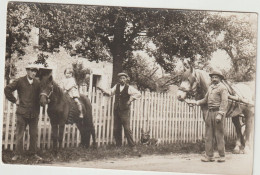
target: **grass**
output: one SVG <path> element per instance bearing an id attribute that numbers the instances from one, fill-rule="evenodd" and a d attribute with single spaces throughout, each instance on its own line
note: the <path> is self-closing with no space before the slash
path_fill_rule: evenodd
<path id="1" fill-rule="evenodd" d="M 11 159 L 14 155 L 13 151 L 7 150 L 2 150 L 2 159 L 3 163 L 10 164 L 40 164 L 38 163 L 44 164 L 48 164 L 54 162 L 58 162 L 83 161 L 88 161 L 115 158 L 137 157 L 143 155 L 163 155 L 175 153 L 183 154 L 192 153 L 196 153 L 201 154 L 204 150 L 204 143 L 200 142 L 196 143 L 178 143 L 155 146 L 153 145 L 148 146 L 144 145 L 137 145 L 138 152 L 132 151 L 128 146 L 124 146 L 120 148 L 117 148 L 113 145 L 109 145 L 101 147 L 97 149 L 90 148 L 86 149 L 81 147 L 73 148 L 63 148 L 59 150 L 57 156 L 54 156 L 53 150 L 40 150 L 37 154 L 43 158 L 43 160 L 37 160 L 33 157 L 27 152 L 23 155 L 23 158 L 16 161 L 12 161 Z M 234 143 L 226 143 L 226 151 L 231 151 L 234 147 Z"/>

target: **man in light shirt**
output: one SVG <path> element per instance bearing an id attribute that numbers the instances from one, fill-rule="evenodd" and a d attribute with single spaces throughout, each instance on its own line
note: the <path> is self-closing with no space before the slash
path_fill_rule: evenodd
<path id="1" fill-rule="evenodd" d="M 215 144 L 214 140 L 216 137 L 216 142 L 218 151 L 220 156 L 218 160 L 218 162 L 225 162 L 225 152 L 224 129 L 224 120 L 226 115 L 228 104 L 228 91 L 225 85 L 221 82 L 224 78 L 224 77 L 221 71 L 217 70 L 213 70 L 211 74 L 209 74 L 211 78 L 211 85 L 210 85 L 207 93 L 203 99 L 197 101 L 193 100 L 187 100 L 187 104 L 188 103 L 199 105 L 206 104 L 208 105 L 208 110 L 207 115 L 205 119 L 205 138 L 206 136 L 205 143 L 205 147 L 206 153 L 205 157 L 202 158 L 201 161 L 206 162 L 211 162 L 215 161 L 214 156 L 214 144 Z"/>
<path id="2" fill-rule="evenodd" d="M 137 151 L 135 147 L 135 143 L 133 140 L 132 132 L 130 128 L 130 108 L 131 102 L 141 97 L 141 93 L 133 87 L 127 84 L 128 75 L 125 73 L 119 73 L 118 76 L 119 80 L 117 84 L 111 89 L 110 90 L 106 90 L 100 87 L 97 87 L 105 94 L 110 96 L 115 95 L 114 112 L 114 129 L 113 131 L 116 143 L 116 146 L 120 147 L 121 145 L 122 147 L 122 127 L 123 125 L 125 135 L 127 139 L 129 147 L 130 146 L 135 151 Z"/>

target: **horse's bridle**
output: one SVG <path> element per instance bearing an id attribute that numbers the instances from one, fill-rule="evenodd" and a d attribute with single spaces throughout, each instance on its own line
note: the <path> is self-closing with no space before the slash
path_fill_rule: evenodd
<path id="1" fill-rule="evenodd" d="M 52 96 L 53 90 L 53 84 L 51 87 L 51 92 L 50 90 L 49 94 L 43 92 L 39 94 L 41 95 L 39 96 L 46 96 L 48 100 L 49 103 L 50 99 L 51 94 Z"/>
<path id="2" fill-rule="evenodd" d="M 194 97 L 196 95 L 197 91 L 197 87 L 198 83 L 197 78 L 196 80 L 192 85 L 191 89 L 188 90 L 182 87 L 179 87 L 178 90 L 182 91 L 187 93 L 187 96 L 186 94 L 187 98 Z"/>

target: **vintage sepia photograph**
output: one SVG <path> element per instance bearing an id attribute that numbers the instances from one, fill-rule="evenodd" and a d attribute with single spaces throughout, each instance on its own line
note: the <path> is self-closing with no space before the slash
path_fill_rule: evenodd
<path id="1" fill-rule="evenodd" d="M 40 168 L 79 168 L 88 172 L 89 168 L 109 170 L 122 170 L 145 172 L 240 175 L 253 175 L 254 160 L 256 92 L 258 12 L 252 11 L 233 11 L 123 6 L 117 5 L 70 4 L 59 1 L 49 3 L 43 2 L 7 1 L 6 6 L 5 42 L 3 58 L 4 68 L 3 83 L 2 116 L 0 120 L 2 136 L 1 163 L 5 166 L 30 166 Z"/>

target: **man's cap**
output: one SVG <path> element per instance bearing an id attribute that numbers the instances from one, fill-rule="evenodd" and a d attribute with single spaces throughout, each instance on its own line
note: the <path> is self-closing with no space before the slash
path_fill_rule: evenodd
<path id="1" fill-rule="evenodd" d="M 128 78 L 128 75 L 126 73 L 122 72 L 120 74 L 119 72 L 117 76 L 119 77 L 124 76 L 127 78 Z"/>
<path id="2" fill-rule="evenodd" d="M 214 70 L 208 75 L 211 77 L 214 75 L 216 75 L 220 77 L 222 79 L 224 79 L 224 77 L 221 71 L 219 70 Z"/>
<path id="3" fill-rule="evenodd" d="M 28 69 L 35 69 L 39 70 L 39 65 L 32 63 L 28 63 L 25 68 Z"/>

